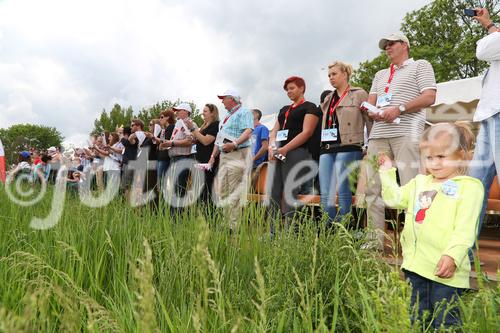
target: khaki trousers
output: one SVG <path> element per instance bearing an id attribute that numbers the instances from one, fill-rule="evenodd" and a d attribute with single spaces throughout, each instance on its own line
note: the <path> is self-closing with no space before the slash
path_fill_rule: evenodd
<path id="1" fill-rule="evenodd" d="M 232 230 L 236 229 L 238 225 L 238 220 L 241 214 L 241 206 L 246 204 L 249 185 L 249 177 L 252 165 L 251 160 L 251 148 L 247 147 L 228 153 L 221 153 L 219 166 L 214 187 L 216 188 L 216 197 L 218 197 L 218 204 L 226 208 L 229 219 L 229 225 Z"/>
<path id="2" fill-rule="evenodd" d="M 401 185 L 404 185 L 417 175 L 422 170 L 418 140 L 404 136 L 399 137 L 378 139 L 370 139 L 368 146 L 368 158 L 371 162 L 380 152 L 384 152 L 388 156 L 395 162 L 399 174 Z M 372 163 L 366 163 L 366 172 L 367 178 L 366 195 L 368 222 L 368 226 L 372 231 L 370 238 L 377 241 L 378 250 L 383 250 L 383 244 L 385 237 L 385 204 L 381 195 L 381 184 L 378 169 L 375 169 Z"/>

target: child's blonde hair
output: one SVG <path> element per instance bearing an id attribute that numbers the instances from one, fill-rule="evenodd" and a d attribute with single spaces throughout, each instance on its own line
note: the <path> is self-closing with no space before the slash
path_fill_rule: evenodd
<path id="1" fill-rule="evenodd" d="M 474 146 L 475 137 L 468 123 L 466 122 L 458 122 L 454 123 L 438 123 L 425 130 L 420 141 L 420 148 L 421 150 L 439 147 L 443 149 L 443 151 L 449 154 L 462 153 L 462 158 L 464 162 L 459 166 L 459 173 L 462 175 L 466 175 L 468 171 L 468 161 L 471 160 Z M 446 136 L 449 138 L 449 142 L 445 145 L 439 140 Z"/>

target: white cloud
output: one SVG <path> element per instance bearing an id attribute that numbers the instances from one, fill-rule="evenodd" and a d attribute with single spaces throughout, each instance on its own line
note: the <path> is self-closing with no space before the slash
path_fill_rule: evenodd
<path id="1" fill-rule="evenodd" d="M 200 108 L 205 102 L 217 102 L 215 94 L 229 86 L 238 88 L 249 105 L 261 108 L 266 113 L 272 113 L 288 100 L 281 89 L 282 80 L 295 73 L 304 76 L 308 82 L 308 96 L 313 101 L 317 100 L 320 92 L 328 87 L 325 72 L 320 69 L 333 59 L 341 59 L 355 64 L 379 54 L 376 45 L 379 37 L 397 29 L 404 14 L 429 2 L 425 0 L 394 2 L 389 0 L 348 2 L 334 1 L 242 1 L 221 0 L 217 1 L 186 0 L 182 1 L 120 1 L 5 0 L 0 3 L 0 126 L 5 128 L 15 123 L 30 122 L 56 127 L 68 138 L 81 138 L 92 129 L 94 120 L 103 108 L 110 109 L 115 102 L 138 109 L 164 99 L 194 100 Z"/>

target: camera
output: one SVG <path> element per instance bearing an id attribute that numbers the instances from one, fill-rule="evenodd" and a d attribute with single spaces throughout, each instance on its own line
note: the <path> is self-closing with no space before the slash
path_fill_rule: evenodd
<path id="1" fill-rule="evenodd" d="M 470 17 L 478 16 L 477 15 L 477 11 L 473 9 L 464 9 L 464 15 Z"/>

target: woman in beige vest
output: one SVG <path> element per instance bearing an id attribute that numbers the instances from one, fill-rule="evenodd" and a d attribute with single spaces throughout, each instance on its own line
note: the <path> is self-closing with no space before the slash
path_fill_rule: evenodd
<path id="1" fill-rule="evenodd" d="M 352 72 L 352 66 L 339 61 L 328 66 L 328 75 L 330 83 L 336 89 L 325 97 L 320 106 L 323 114 L 322 121 L 321 148 L 319 166 L 319 173 L 321 200 L 322 207 L 328 215 L 329 222 L 338 221 L 351 211 L 352 194 L 349 184 L 349 175 L 356 161 L 362 160 L 362 149 L 364 142 L 364 132 L 365 126 L 370 130 L 371 124 L 367 115 L 360 107 L 361 103 L 367 100 L 367 92 L 360 88 L 351 87 L 349 82 Z M 337 191 L 339 207 L 338 212 L 336 206 L 336 195 Z"/>

